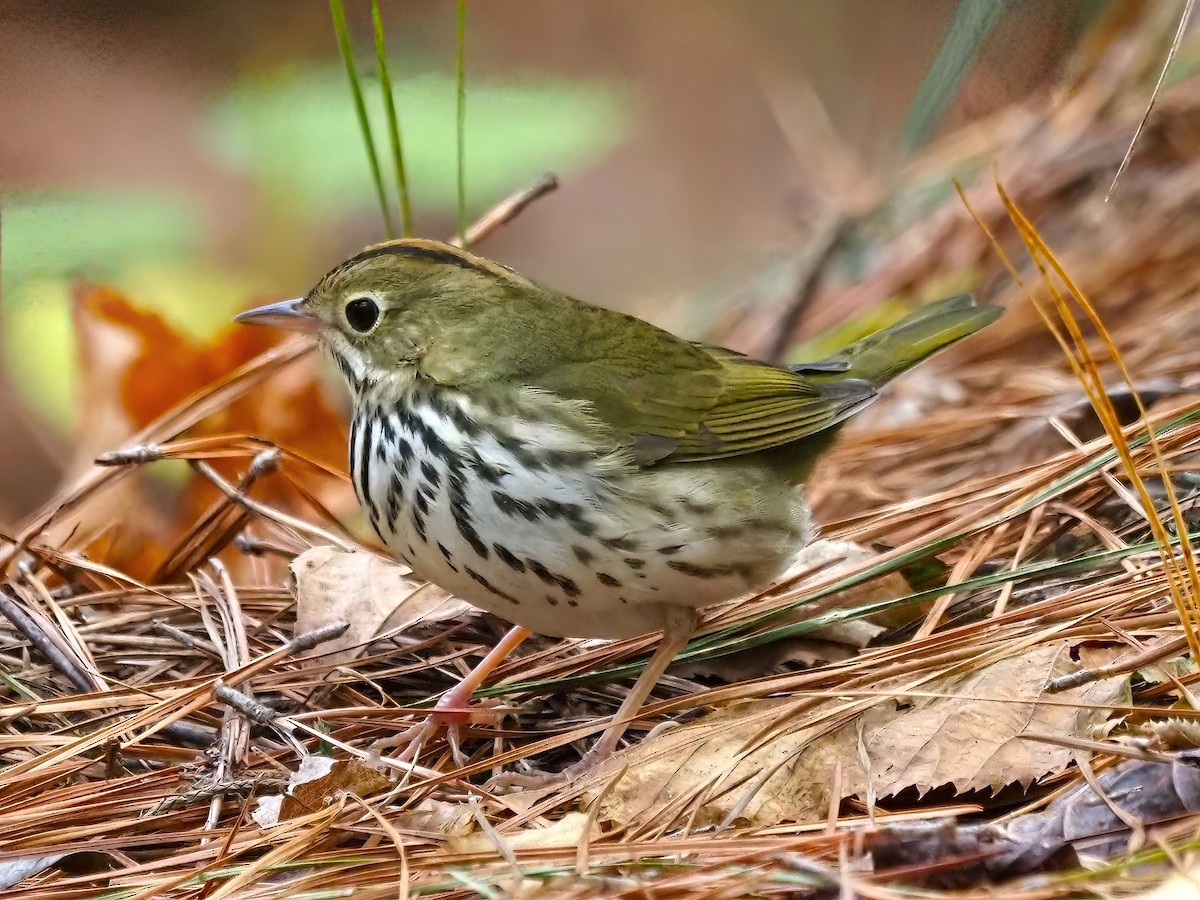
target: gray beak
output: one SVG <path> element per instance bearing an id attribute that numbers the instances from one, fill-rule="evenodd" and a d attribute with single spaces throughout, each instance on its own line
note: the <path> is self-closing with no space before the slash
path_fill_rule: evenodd
<path id="1" fill-rule="evenodd" d="M 324 323 L 302 309 L 303 297 L 257 307 L 243 312 L 235 317 L 234 321 L 244 324 L 269 326 L 291 331 L 314 332 L 320 331 Z"/>

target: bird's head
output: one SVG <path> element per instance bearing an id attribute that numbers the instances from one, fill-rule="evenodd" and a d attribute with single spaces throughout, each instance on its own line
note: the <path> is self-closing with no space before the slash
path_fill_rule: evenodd
<path id="1" fill-rule="evenodd" d="M 415 365 L 438 346 L 455 347 L 459 353 L 463 345 L 498 339 L 499 335 L 479 335 L 482 312 L 538 289 L 509 269 L 444 243 L 417 239 L 402 239 L 372 246 L 333 268 L 303 297 L 254 308 L 235 317 L 238 322 L 315 334 L 352 385 L 393 375 L 399 367 Z"/>

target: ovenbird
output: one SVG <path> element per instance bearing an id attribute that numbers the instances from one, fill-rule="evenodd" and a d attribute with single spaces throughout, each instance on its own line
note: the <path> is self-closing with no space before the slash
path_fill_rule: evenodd
<path id="1" fill-rule="evenodd" d="M 726 349 L 686 341 L 639 319 L 590 305 L 538 285 L 507 268 L 443 243 L 405 238 L 371 247 L 332 269 L 305 297 L 247 311 L 238 321 L 314 332 L 354 393 L 349 465 L 359 501 L 381 541 L 420 576 L 522 627 L 551 636 L 622 638 L 662 629 L 665 640 L 583 767 L 606 756 L 696 625 L 696 609 L 751 593 L 781 574 L 815 534 L 801 488 L 842 422 L 875 399 L 881 385 L 933 353 L 994 321 L 1002 311 L 965 295 L 935 303 L 817 363 L 784 368 L 763 363 Z M 478 671 L 442 706 L 456 709 L 487 672 Z M 527 632 L 517 628 L 500 649 L 502 655 Z"/>

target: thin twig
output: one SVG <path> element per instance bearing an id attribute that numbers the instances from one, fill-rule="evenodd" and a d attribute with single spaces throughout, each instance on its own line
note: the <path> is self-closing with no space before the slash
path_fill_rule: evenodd
<path id="1" fill-rule="evenodd" d="M 267 725 L 275 724 L 280 715 L 278 711 L 236 689 L 229 686 L 222 681 L 217 681 L 213 688 L 214 697 L 220 702 L 234 709 L 258 724 Z"/>
<path id="2" fill-rule="evenodd" d="M 302 535 L 306 535 L 345 550 L 353 549 L 355 545 L 341 538 L 329 531 L 299 518 L 251 499 L 221 476 L 215 469 L 202 460 L 192 459 L 189 464 L 211 482 L 229 498 L 266 519 Z"/>
<path id="3" fill-rule="evenodd" d="M 29 641 L 31 645 L 57 669 L 68 678 L 79 692 L 87 694 L 96 691 L 96 685 L 78 666 L 61 651 L 57 644 L 38 625 L 35 619 L 23 606 L 10 587 L 0 584 L 0 613 Z"/>
<path id="4" fill-rule="evenodd" d="M 1173 639 L 1165 640 L 1140 652 L 1128 654 L 1108 665 L 1090 669 L 1082 669 L 1059 676 L 1049 681 L 1045 689 L 1047 693 L 1058 693 L 1106 678 L 1125 674 L 1179 655 L 1188 649 L 1189 643 L 1187 636 L 1183 635 Z"/>
<path id="5" fill-rule="evenodd" d="M 472 223 L 466 230 L 465 246 L 460 236 L 454 236 L 447 242 L 455 246 L 472 247 L 510 221 L 536 200 L 558 188 L 559 183 L 554 173 L 544 173 L 528 186 L 511 195 L 497 204 Z"/>

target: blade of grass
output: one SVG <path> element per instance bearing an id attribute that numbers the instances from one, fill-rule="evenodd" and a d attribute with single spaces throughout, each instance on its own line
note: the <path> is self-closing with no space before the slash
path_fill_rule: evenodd
<path id="1" fill-rule="evenodd" d="M 362 134 L 384 222 L 386 238 L 391 239 L 395 237 L 395 228 L 385 191 L 380 164 L 372 135 L 360 81 L 353 59 L 353 49 L 348 29 L 342 0 L 330 0 L 330 8 L 340 53 L 345 67 L 350 86 L 356 113 Z"/>
<path id="2" fill-rule="evenodd" d="M 457 147 L 457 221 L 460 246 L 467 247 L 466 234 L 467 226 L 465 172 L 465 134 L 466 112 L 465 67 L 466 0 L 457 0 L 456 46 L 456 80 L 457 90 L 456 113 Z"/>
<path id="3" fill-rule="evenodd" d="M 403 154 L 400 125 L 388 66 L 384 27 L 380 9 L 379 0 L 371 0 L 371 8 L 379 76 L 386 114 L 396 179 L 400 211 L 400 221 L 401 235 L 407 237 L 412 235 L 412 212 Z"/>
<path id="4" fill-rule="evenodd" d="M 922 145 L 957 95 L 967 74 L 992 30 L 1005 10 L 1006 0 L 960 0 L 935 57 L 919 87 L 903 127 L 902 144 L 905 152 L 910 153 Z"/>

